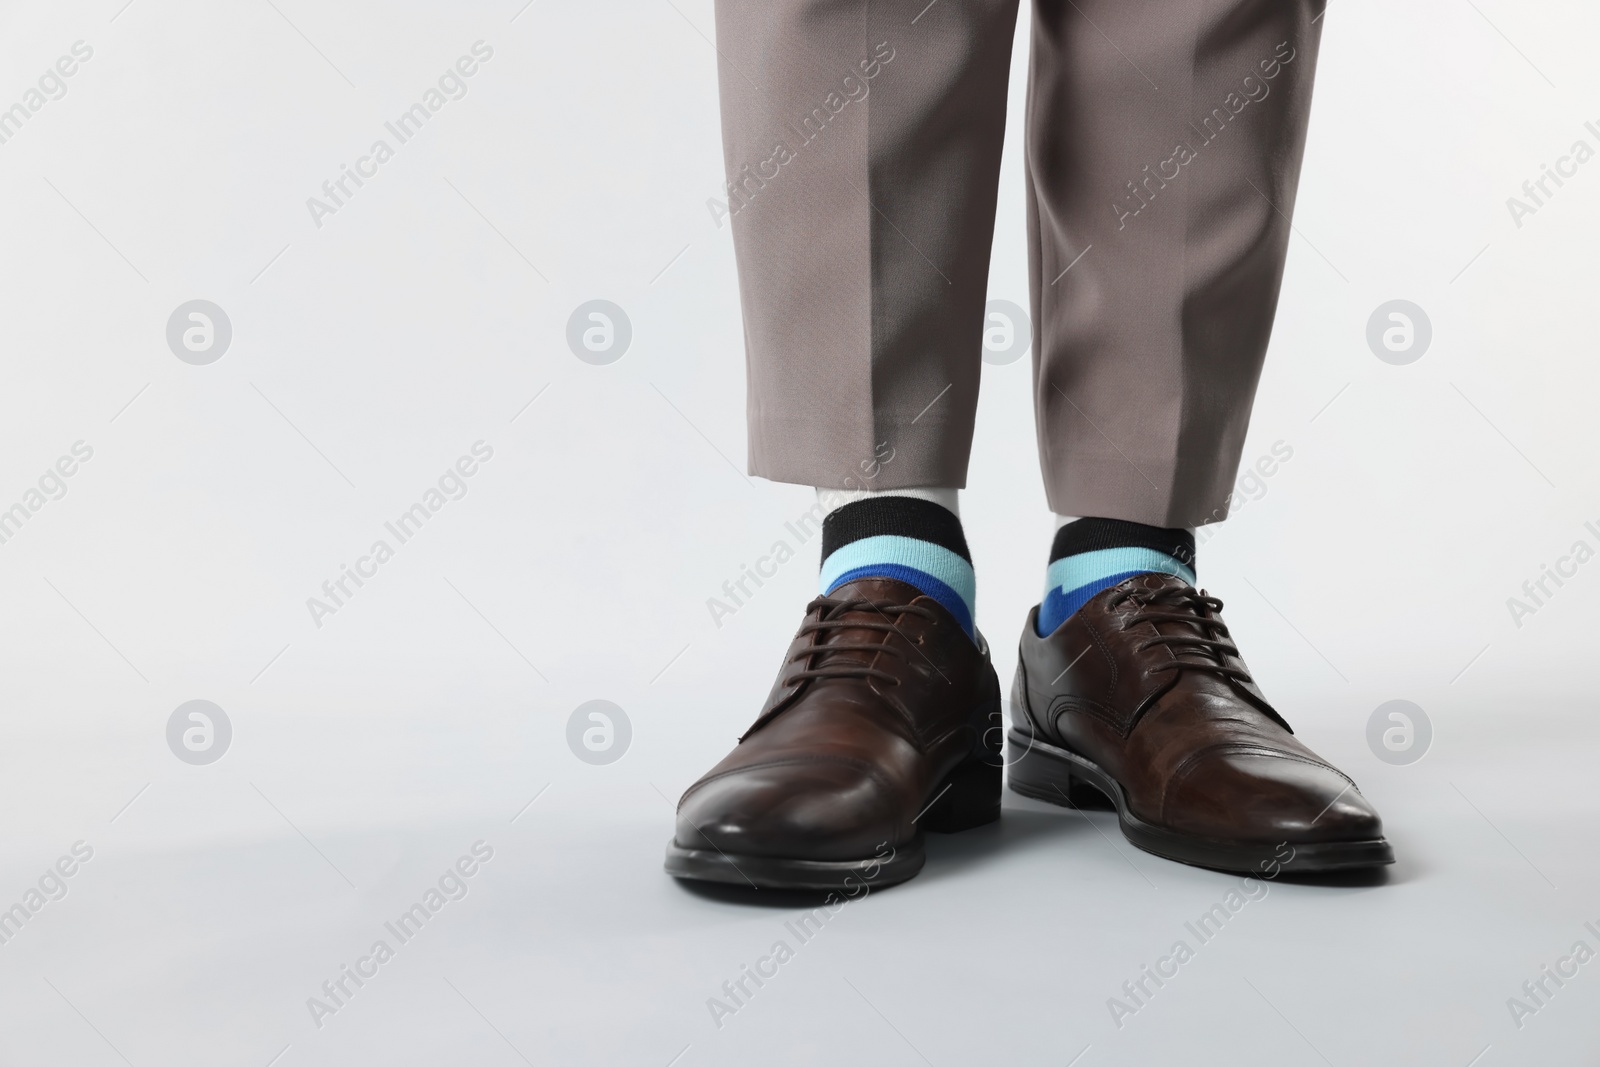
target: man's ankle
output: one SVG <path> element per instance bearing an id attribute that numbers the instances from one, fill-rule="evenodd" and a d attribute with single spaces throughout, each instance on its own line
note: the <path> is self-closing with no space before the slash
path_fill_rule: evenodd
<path id="1" fill-rule="evenodd" d="M 1096 594 L 1137 574 L 1154 572 L 1174 574 L 1194 584 L 1195 545 L 1193 532 L 1183 528 L 1167 529 L 1116 519 L 1088 517 L 1064 521 L 1056 532 L 1048 565 L 1045 591 L 1038 614 L 1037 629 L 1040 636 L 1047 636 Z"/>
<path id="2" fill-rule="evenodd" d="M 825 595 L 845 583 L 865 577 L 890 578 L 905 582 L 939 603 L 954 617 L 968 636 L 975 639 L 975 575 L 961 523 L 953 509 L 932 499 L 891 492 L 856 499 L 830 511 L 823 521 L 822 556 L 819 589 Z M 934 490 L 947 495 L 953 504 L 956 490 Z"/>

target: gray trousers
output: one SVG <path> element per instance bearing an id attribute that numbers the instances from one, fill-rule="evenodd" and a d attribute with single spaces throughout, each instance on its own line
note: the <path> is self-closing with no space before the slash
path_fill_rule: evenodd
<path id="1" fill-rule="evenodd" d="M 1169 526 L 1199 525 L 1224 516 L 1277 303 L 1311 98 L 1323 0 L 1035 0 L 1025 137 L 1035 409 L 1041 465 L 1052 510 Z M 745 322 L 751 474 L 837 489 L 965 485 L 978 392 L 988 273 L 1017 0 L 716 0 L 727 187 Z"/>

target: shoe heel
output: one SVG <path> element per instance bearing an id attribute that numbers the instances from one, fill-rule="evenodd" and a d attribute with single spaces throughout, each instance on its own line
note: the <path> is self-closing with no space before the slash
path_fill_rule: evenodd
<path id="1" fill-rule="evenodd" d="M 1087 780 L 1069 772 L 1066 790 L 1071 807 L 1086 810 L 1115 811 L 1116 807 L 1110 798 L 1096 786 Z"/>
<path id="2" fill-rule="evenodd" d="M 1016 793 L 1055 804 L 1088 810 L 1115 810 L 1115 805 L 1105 793 L 1088 779 L 1074 772 L 1071 764 L 1033 747 L 1030 741 L 1013 732 L 1008 738 L 1008 785 Z"/>
<path id="3" fill-rule="evenodd" d="M 1002 774 L 998 762 L 991 764 L 981 760 L 969 760 L 956 768 L 935 791 L 935 799 L 917 821 L 924 830 L 939 833 L 954 833 L 988 824 L 999 819 L 1001 811 Z"/>

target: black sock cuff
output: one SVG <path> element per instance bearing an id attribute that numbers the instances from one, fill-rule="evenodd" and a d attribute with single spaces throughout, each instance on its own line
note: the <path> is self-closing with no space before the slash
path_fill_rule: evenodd
<path id="1" fill-rule="evenodd" d="M 1057 531 L 1052 545 L 1050 563 L 1068 556 L 1096 550 L 1130 547 L 1148 548 L 1169 555 L 1190 568 L 1194 567 L 1196 551 L 1194 535 L 1190 530 L 1160 528 L 1123 520 L 1087 517 L 1078 519 L 1063 526 Z"/>
<path id="2" fill-rule="evenodd" d="M 910 537 L 940 545 L 970 563 L 971 557 L 959 518 L 946 508 L 930 501 L 909 497 L 888 496 L 864 499 L 847 504 L 829 513 L 823 521 L 821 555 L 824 560 L 836 550 L 863 538 L 882 535 Z"/>

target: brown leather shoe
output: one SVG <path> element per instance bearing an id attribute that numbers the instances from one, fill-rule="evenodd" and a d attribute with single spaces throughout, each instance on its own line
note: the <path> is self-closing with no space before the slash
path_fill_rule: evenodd
<path id="1" fill-rule="evenodd" d="M 1014 687 L 1009 782 L 1014 792 L 1055 803 L 1116 808 L 1126 839 L 1146 851 L 1186 863 L 1232 871 L 1264 872 L 1275 864 L 1296 873 L 1373 866 L 1394 862 L 1378 816 L 1350 779 L 1303 745 L 1254 684 L 1218 613 L 1223 604 L 1170 574 L 1136 576 L 1096 595 L 1048 637 L 1036 636 L 1036 608 L 1025 625 Z"/>
<path id="2" fill-rule="evenodd" d="M 905 582 L 863 578 L 812 601 L 762 712 L 731 753 L 686 791 L 678 807 L 676 835 L 667 848 L 666 870 L 677 877 L 768 887 L 847 890 L 850 885 L 885 886 L 911 878 L 924 864 L 923 831 L 953 832 L 993 822 L 1000 815 L 999 686 L 985 646 L 975 646 L 947 610 Z"/>

